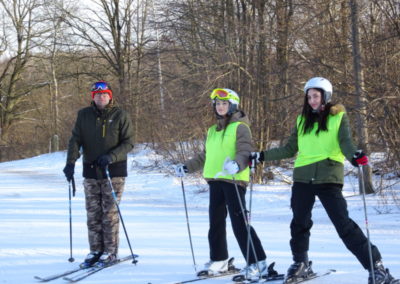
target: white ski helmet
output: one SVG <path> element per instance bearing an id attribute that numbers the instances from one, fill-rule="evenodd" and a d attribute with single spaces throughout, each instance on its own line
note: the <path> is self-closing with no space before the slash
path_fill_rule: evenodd
<path id="1" fill-rule="evenodd" d="M 231 104 L 236 105 L 238 105 L 240 101 L 239 95 L 234 91 L 230 89 L 224 88 L 218 88 L 213 90 L 210 96 L 211 99 L 213 100 L 217 99 L 222 100 L 228 100 Z"/>
<path id="2" fill-rule="evenodd" d="M 324 92 L 324 102 L 325 104 L 330 102 L 331 101 L 333 89 L 331 84 L 330 81 L 325 78 L 321 77 L 314 77 L 307 81 L 307 82 L 304 87 L 304 92 L 307 96 L 307 91 L 310 89 L 315 88 L 322 89 Z"/>
<path id="3" fill-rule="evenodd" d="M 212 99 L 214 107 L 217 99 L 220 100 L 225 100 L 230 102 L 230 106 L 228 112 L 229 116 L 230 115 L 237 111 L 239 103 L 240 103 L 240 98 L 238 94 L 234 91 L 230 89 L 224 88 L 217 88 L 212 91 L 210 97 Z"/>

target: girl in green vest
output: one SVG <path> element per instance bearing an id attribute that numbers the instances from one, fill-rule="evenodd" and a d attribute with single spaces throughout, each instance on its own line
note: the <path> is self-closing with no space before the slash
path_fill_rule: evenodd
<path id="1" fill-rule="evenodd" d="M 203 169 L 203 175 L 210 187 L 209 204 L 209 228 L 208 237 L 210 249 L 210 260 L 200 273 L 212 275 L 218 273 L 228 271 L 228 255 L 226 233 L 226 218 L 228 212 L 230 217 L 234 234 L 237 240 L 242 253 L 248 264 L 241 272 L 249 278 L 255 278 L 267 274 L 266 255 L 259 239 L 254 229 L 249 227 L 251 239 L 254 246 L 255 256 L 251 247 L 248 251 L 248 235 L 247 226 L 239 200 L 238 193 L 242 204 L 245 208 L 245 194 L 250 172 L 248 167 L 249 159 L 252 149 L 252 139 L 247 116 L 237 108 L 240 100 L 237 93 L 229 89 L 219 89 L 212 90 L 211 97 L 217 120 L 217 123 L 210 127 L 207 134 L 204 151 L 185 163 L 175 167 L 177 177 L 182 177 L 186 172 L 191 173 Z"/>
<path id="2" fill-rule="evenodd" d="M 258 153 L 252 153 L 252 158 L 259 162 L 283 159 L 293 157 L 297 154 L 294 166 L 291 205 L 293 216 L 290 226 L 291 232 L 290 244 L 294 262 L 288 269 L 285 283 L 295 283 L 313 273 L 308 257 L 310 230 L 313 224 L 311 217 L 311 212 L 317 195 L 320 200 L 344 244 L 357 258 L 364 268 L 370 271 L 368 283 L 373 283 L 369 254 L 368 240 L 355 222 L 349 218 L 346 201 L 342 194 L 344 167 L 344 159 L 347 158 L 355 167 L 368 164 L 368 158 L 361 150 L 357 151 L 352 142 L 349 125 L 349 121 L 343 106 L 331 103 L 332 91 L 332 85 L 326 78 L 316 77 L 309 80 L 305 85 L 304 90 L 305 96 L 302 114 L 297 117 L 296 124 L 286 145 Z M 377 247 L 371 244 L 375 284 L 398 284 L 400 281 L 393 279 L 388 270 L 383 267 L 380 253 Z"/>

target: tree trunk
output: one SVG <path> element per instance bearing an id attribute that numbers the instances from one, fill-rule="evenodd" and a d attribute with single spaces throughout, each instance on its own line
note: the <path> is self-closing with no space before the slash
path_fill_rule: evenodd
<path id="1" fill-rule="evenodd" d="M 355 92 L 357 100 L 357 107 L 358 111 L 356 114 L 356 128 L 358 139 L 358 147 L 368 154 L 369 152 L 367 123 L 366 96 L 364 90 L 364 78 L 361 63 L 361 47 L 359 43 L 358 10 L 357 0 L 350 0 L 352 31 L 352 38 L 353 64 L 354 74 Z M 365 188 L 365 194 L 374 193 L 374 190 L 372 182 L 371 169 L 368 165 L 363 168 L 363 173 Z M 359 181 L 360 194 L 361 192 L 361 181 Z"/>

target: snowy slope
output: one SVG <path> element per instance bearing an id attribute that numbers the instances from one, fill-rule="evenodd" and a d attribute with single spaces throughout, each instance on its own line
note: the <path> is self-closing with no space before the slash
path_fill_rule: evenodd
<path id="1" fill-rule="evenodd" d="M 0 163 L 0 283 L 37 283 L 33 276 L 44 276 L 73 268 L 88 254 L 87 234 L 80 160 L 77 164 L 76 171 L 77 196 L 72 199 L 73 241 L 73 255 L 77 261 L 69 263 L 69 242 L 68 185 L 62 172 L 66 156 L 65 151 L 22 160 Z M 140 257 L 137 265 L 126 263 L 102 271 L 86 279 L 81 283 L 169 283 L 192 278 L 195 272 L 189 244 L 180 180 L 168 174 L 168 170 L 155 169 L 150 166 L 156 161 L 162 164 L 161 158 L 148 149 L 140 148 L 129 156 L 129 175 L 121 205 L 121 209 L 133 249 Z M 269 261 L 275 261 L 277 270 L 283 274 L 291 263 L 291 256 L 289 247 L 291 211 L 289 207 L 290 185 L 277 182 L 272 185 L 254 185 L 252 222 L 263 243 Z M 334 267 L 339 272 L 309 283 L 367 283 L 367 273 L 342 244 L 321 205 L 317 200 L 313 213 L 314 226 L 312 230 L 310 256 L 314 263 L 314 270 L 322 271 Z M 385 265 L 390 268 L 393 275 L 400 278 L 400 209 L 391 203 L 385 204 L 376 196 L 367 196 L 371 237 L 383 255 Z M 205 190 L 206 184 L 201 180 L 186 176 L 184 179 L 196 262 L 198 269 L 208 260 L 207 232 L 208 228 L 208 194 Z M 352 196 L 347 198 L 351 217 L 364 229 L 363 203 L 360 196 Z M 244 261 L 229 226 L 228 232 L 230 255 L 236 257 L 236 266 L 243 267 Z M 345 195 L 353 195 L 357 190 L 357 181 L 351 176 L 346 179 Z M 126 255 L 130 253 L 122 228 L 120 242 L 120 255 Z M 228 278 L 201 281 L 200 283 L 231 283 Z M 66 283 L 62 279 L 53 283 Z"/>

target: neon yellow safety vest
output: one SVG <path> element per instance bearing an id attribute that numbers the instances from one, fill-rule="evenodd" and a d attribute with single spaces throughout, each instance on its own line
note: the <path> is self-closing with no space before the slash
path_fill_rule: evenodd
<path id="1" fill-rule="evenodd" d="M 297 120 L 298 138 L 298 153 L 294 167 L 299 167 L 311 164 L 322 160 L 329 159 L 342 163 L 344 163 L 345 158 L 340 148 L 338 136 L 338 133 L 344 112 L 339 113 L 334 115 L 330 114 L 327 120 L 327 131 L 320 131 L 317 136 L 316 132 L 318 128 L 318 122 L 314 123 L 312 131 L 304 135 L 303 131 L 304 123 L 300 126 L 302 116 L 298 116 Z"/>
<path id="2" fill-rule="evenodd" d="M 232 175 L 221 175 L 215 176 L 219 173 L 222 173 L 223 169 L 223 165 L 226 158 L 229 157 L 233 160 L 235 159 L 236 151 L 236 139 L 237 127 L 243 122 L 235 122 L 228 124 L 225 131 L 223 130 L 217 131 L 217 124 L 210 127 L 208 131 L 205 147 L 206 152 L 205 161 L 203 172 L 203 177 L 207 179 L 213 179 L 215 178 L 232 180 Z M 235 180 L 245 181 L 248 182 L 250 173 L 249 167 L 246 167 L 244 170 L 234 175 Z"/>

